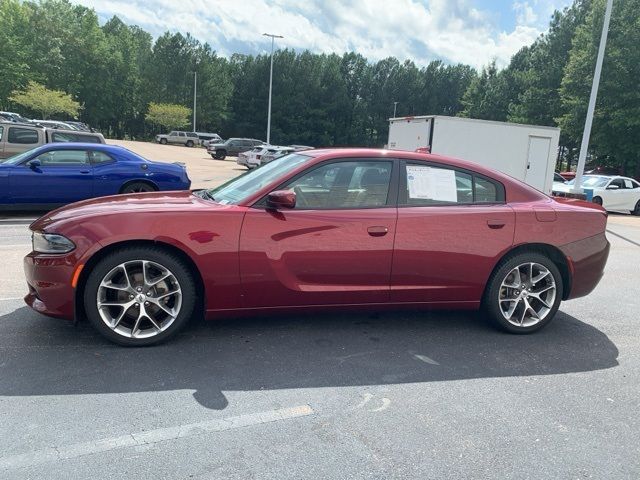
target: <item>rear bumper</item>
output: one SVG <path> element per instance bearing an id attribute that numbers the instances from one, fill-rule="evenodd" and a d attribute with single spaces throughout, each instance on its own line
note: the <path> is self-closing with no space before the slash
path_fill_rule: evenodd
<path id="1" fill-rule="evenodd" d="M 75 263 L 74 255 L 63 256 L 43 255 L 32 252 L 24 258 L 24 270 L 29 292 L 24 299 L 27 305 L 36 311 L 45 315 L 72 320 L 74 316 L 74 290 L 71 284 Z"/>
<path id="2" fill-rule="evenodd" d="M 560 250 L 564 253 L 568 260 L 571 277 L 571 283 L 568 295 L 565 295 L 565 299 L 579 298 L 588 294 L 595 289 L 603 275 L 605 266 L 609 255 L 610 245 L 604 233 L 562 246 Z"/>

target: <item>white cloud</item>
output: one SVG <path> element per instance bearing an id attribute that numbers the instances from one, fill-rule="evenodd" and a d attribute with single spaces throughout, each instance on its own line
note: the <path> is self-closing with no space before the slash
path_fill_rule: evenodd
<path id="1" fill-rule="evenodd" d="M 426 4 L 419 0 L 376 0 L 358 1 L 348 6 L 340 0 L 219 0 L 215 2 L 203 0 L 153 0 L 75 0 L 79 3 L 92 7 L 103 17 L 117 15 L 126 22 L 139 25 L 157 36 L 167 30 L 189 32 L 201 41 L 207 42 L 224 56 L 240 51 L 257 53 L 269 51 L 270 43 L 262 34 L 266 31 L 284 35 L 284 39 L 277 40 L 277 46 L 328 53 L 333 52 L 340 53 L 353 50 L 372 60 L 393 56 L 402 60 L 411 59 L 421 66 L 438 57 L 451 63 L 461 62 L 480 67 L 495 58 L 500 66 L 506 65 L 510 57 L 523 46 L 532 43 L 546 25 L 540 25 L 536 8 L 540 7 L 544 19 L 548 18 L 549 4 L 562 0 L 533 0 L 514 3 L 511 15 L 516 14 L 516 27 L 511 31 L 502 31 L 491 22 L 492 12 L 478 9 L 471 0 L 431 0 Z"/>

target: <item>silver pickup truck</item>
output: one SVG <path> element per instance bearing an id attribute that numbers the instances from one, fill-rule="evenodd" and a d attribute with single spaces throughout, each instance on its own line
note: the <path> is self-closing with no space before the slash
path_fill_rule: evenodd
<path id="1" fill-rule="evenodd" d="M 52 129 L 34 125 L 10 122 L 0 122 L 0 159 L 4 159 L 23 152 L 48 143 L 61 142 L 106 143 L 103 135 L 99 133 Z"/>

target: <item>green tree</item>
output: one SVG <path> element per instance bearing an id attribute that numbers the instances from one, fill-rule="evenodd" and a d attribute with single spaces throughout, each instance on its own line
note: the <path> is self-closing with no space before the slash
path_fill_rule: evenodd
<path id="1" fill-rule="evenodd" d="M 163 127 L 168 130 L 170 130 L 183 127 L 189 124 L 189 117 L 191 113 L 191 109 L 177 104 L 165 104 L 155 103 L 151 102 L 146 117 L 146 122 Z"/>
<path id="2" fill-rule="evenodd" d="M 590 143 L 591 151 L 597 162 L 621 167 L 630 175 L 640 175 L 640 0 L 617 0 L 614 4 L 605 54 Z M 581 138 L 601 33 L 605 8 L 605 0 L 594 0 L 585 22 L 578 27 L 573 38 L 569 59 L 564 72 L 560 93 L 564 113 L 557 119 L 564 132 L 575 139 Z"/>
<path id="3" fill-rule="evenodd" d="M 73 99 L 71 95 L 59 90 L 51 90 L 36 82 L 30 81 L 24 90 L 17 90 L 13 92 L 9 98 L 10 101 L 23 106 L 42 115 L 42 119 L 48 119 L 53 113 L 63 113 L 76 119 L 81 107 L 79 103 Z"/>
<path id="4" fill-rule="evenodd" d="M 472 79 L 462 98 L 462 103 L 465 109 L 458 115 L 462 116 L 479 119 L 506 121 L 510 102 L 508 93 L 509 81 L 507 70 L 499 71 L 494 60 L 488 66 L 483 68 L 481 74 Z"/>

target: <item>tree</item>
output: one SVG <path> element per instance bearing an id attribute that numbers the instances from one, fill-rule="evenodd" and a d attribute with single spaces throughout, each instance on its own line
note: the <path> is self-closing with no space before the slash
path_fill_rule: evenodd
<path id="1" fill-rule="evenodd" d="M 51 114 L 58 113 L 63 113 L 76 119 L 81 107 L 79 103 L 73 99 L 70 95 L 62 91 L 48 89 L 44 86 L 36 82 L 30 81 L 25 89 L 21 91 L 17 90 L 12 93 L 9 100 L 41 114 L 43 119 L 48 119 Z"/>
<path id="2" fill-rule="evenodd" d="M 640 175 L 640 63 L 640 0 L 618 0 L 614 4 L 604 59 L 589 149 L 599 163 L 620 167 L 629 175 Z M 568 62 L 564 71 L 560 92 L 564 113 L 557 119 L 564 132 L 577 140 L 581 138 L 584 125 L 604 16 L 605 0 L 594 0 L 585 22 L 576 29 Z"/>
<path id="3" fill-rule="evenodd" d="M 189 117 L 191 113 L 191 109 L 177 104 L 166 104 L 154 103 L 150 103 L 148 112 L 145 117 L 147 122 L 156 125 L 161 126 L 169 130 L 183 127 L 189 124 Z"/>

